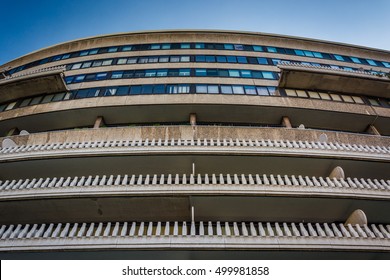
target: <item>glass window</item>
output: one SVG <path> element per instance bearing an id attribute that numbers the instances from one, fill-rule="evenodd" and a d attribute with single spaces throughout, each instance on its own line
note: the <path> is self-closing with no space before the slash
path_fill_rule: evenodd
<path id="1" fill-rule="evenodd" d="M 89 51 L 89 55 L 93 55 L 98 53 L 98 49 L 94 49 Z"/>
<path id="2" fill-rule="evenodd" d="M 237 63 L 237 60 L 235 56 L 227 56 L 227 59 L 228 63 Z"/>
<path id="3" fill-rule="evenodd" d="M 82 64 L 83 63 L 75 63 L 77 64 L 73 64 L 71 68 L 71 70 L 80 69 Z"/>
<path id="4" fill-rule="evenodd" d="M 205 58 L 207 63 L 208 61 L 210 63 L 211 62 L 215 62 L 215 56 L 206 56 Z"/>
<path id="5" fill-rule="evenodd" d="M 233 93 L 232 88 L 231 86 L 227 85 L 221 85 L 221 92 L 224 94 L 231 94 Z"/>
<path id="6" fill-rule="evenodd" d="M 53 61 L 57 61 L 61 59 L 63 57 L 60 55 L 58 55 L 54 57 L 53 60 Z"/>
<path id="7" fill-rule="evenodd" d="M 383 62 L 382 60 L 382 63 L 386 68 L 390 68 L 390 63 L 388 62 Z"/>
<path id="8" fill-rule="evenodd" d="M 264 71 L 262 72 L 263 78 L 268 79 L 275 79 L 273 74 L 272 72 L 268 72 Z"/>
<path id="9" fill-rule="evenodd" d="M 359 58 L 354 57 L 350 57 L 353 62 L 356 63 L 361 64 L 362 63 Z"/>
<path id="10" fill-rule="evenodd" d="M 233 90 L 233 93 L 236 94 L 244 94 L 244 90 L 243 86 L 235 85 L 232 86 Z"/>
<path id="11" fill-rule="evenodd" d="M 79 75 L 74 78 L 74 82 L 80 82 L 84 80 L 85 76 L 86 75 Z"/>
<path id="12" fill-rule="evenodd" d="M 94 89 L 92 89 L 88 90 L 87 95 L 87 97 L 95 97 L 99 96 L 100 90 L 101 89 L 96 88 Z"/>
<path id="13" fill-rule="evenodd" d="M 96 80 L 105 80 L 107 78 L 107 74 L 109 73 L 99 73 L 97 74 L 96 75 Z"/>
<path id="14" fill-rule="evenodd" d="M 256 87 L 257 93 L 258 95 L 263 96 L 268 96 L 269 94 L 268 89 L 265 87 Z"/>
<path id="15" fill-rule="evenodd" d="M 146 70 L 145 73 L 145 77 L 155 77 L 156 75 L 156 70 Z"/>
<path id="16" fill-rule="evenodd" d="M 190 69 L 179 69 L 179 76 L 190 76 Z"/>
<path id="17" fill-rule="evenodd" d="M 83 50 L 85 51 L 81 51 L 79 55 L 80 56 L 85 56 L 89 54 L 89 51 L 87 50 Z"/>
<path id="18" fill-rule="evenodd" d="M 178 93 L 189 93 L 190 91 L 190 86 L 186 84 L 179 84 L 178 87 Z"/>
<path id="19" fill-rule="evenodd" d="M 313 53 L 310 51 L 305 50 L 304 52 L 305 56 L 312 57 L 314 57 Z"/>
<path id="20" fill-rule="evenodd" d="M 63 100 L 63 99 L 65 95 L 65 93 L 59 93 L 55 94 L 52 100 L 53 102 L 55 101 L 59 101 Z"/>
<path id="21" fill-rule="evenodd" d="M 159 69 L 161 70 L 157 70 L 157 76 L 159 77 L 163 77 L 167 76 L 167 74 L 168 70 L 166 69 Z"/>
<path id="22" fill-rule="evenodd" d="M 127 70 L 129 71 L 124 71 L 122 79 L 123 78 L 130 78 L 134 77 L 134 71 L 132 70 Z"/>
<path id="23" fill-rule="evenodd" d="M 104 90 L 104 94 L 102 95 L 107 96 L 114 96 L 116 94 L 117 90 L 117 88 L 115 87 L 110 87 L 112 88 L 107 88 Z"/>
<path id="24" fill-rule="evenodd" d="M 179 76 L 179 69 L 168 69 L 168 76 L 172 77 L 176 77 Z"/>
<path id="25" fill-rule="evenodd" d="M 299 97 L 303 97 L 307 98 L 308 97 L 306 92 L 302 90 L 296 90 L 297 96 Z"/>
<path id="26" fill-rule="evenodd" d="M 161 56 L 163 57 L 159 57 L 159 61 L 160 63 L 164 63 L 169 62 L 169 57 L 167 56 Z"/>
<path id="27" fill-rule="evenodd" d="M 6 104 L 2 104 L 4 105 L 0 105 L 0 112 L 3 112 L 5 110 L 6 106 Z"/>
<path id="28" fill-rule="evenodd" d="M 178 56 L 171 56 L 170 58 L 170 62 L 175 63 L 180 62 L 180 57 Z"/>
<path id="29" fill-rule="evenodd" d="M 195 46 L 196 49 L 204 49 L 205 47 L 204 43 L 196 43 Z"/>
<path id="30" fill-rule="evenodd" d="M 108 48 L 108 50 L 109 54 L 111 52 L 117 52 L 118 51 L 118 47 L 112 47 Z"/>
<path id="31" fill-rule="evenodd" d="M 166 89 L 167 93 L 171 94 L 175 94 L 178 93 L 178 86 L 176 85 L 167 85 Z"/>
<path id="32" fill-rule="evenodd" d="M 158 63 L 158 57 L 149 57 L 148 59 L 148 63 Z"/>
<path id="33" fill-rule="evenodd" d="M 233 50 L 234 48 L 235 47 L 231 44 L 224 44 L 224 49 L 227 50 Z"/>
<path id="34" fill-rule="evenodd" d="M 252 76 L 251 71 L 249 70 L 243 70 L 239 71 L 241 72 L 241 77 L 246 78 L 251 78 Z"/>
<path id="35" fill-rule="evenodd" d="M 124 46 L 123 48 L 122 46 L 122 51 L 131 51 L 132 50 L 132 46 Z"/>
<path id="36" fill-rule="evenodd" d="M 145 70 L 135 70 L 134 73 L 134 78 L 143 78 L 145 75 Z"/>
<path id="37" fill-rule="evenodd" d="M 111 65 L 113 60 L 111 59 L 107 60 L 104 60 L 102 64 L 104 66 L 106 66 Z"/>
<path id="38" fill-rule="evenodd" d="M 131 86 L 130 89 L 130 94 L 141 94 L 142 87 L 139 85 L 133 85 L 135 86 Z"/>
<path id="39" fill-rule="evenodd" d="M 219 90 L 217 85 L 208 85 L 208 93 L 214 94 L 219 93 Z"/>
<path id="40" fill-rule="evenodd" d="M 286 95 L 289 96 L 297 96 L 297 94 L 295 90 L 289 89 L 285 89 Z"/>
<path id="41" fill-rule="evenodd" d="M 257 58 L 258 64 L 264 65 L 268 64 L 268 63 L 267 59 L 262 57 L 259 57 Z"/>
<path id="42" fill-rule="evenodd" d="M 244 50 L 244 49 L 243 45 L 239 44 L 234 44 L 234 50 L 236 50 L 240 51 Z"/>
<path id="43" fill-rule="evenodd" d="M 229 72 L 229 76 L 232 77 L 240 77 L 240 75 L 239 70 L 228 70 Z"/>
<path id="44" fill-rule="evenodd" d="M 296 55 L 301 56 L 305 56 L 304 52 L 305 51 L 301 50 L 294 49 L 295 56 Z"/>
<path id="45" fill-rule="evenodd" d="M 343 56 L 335 54 L 334 53 L 334 58 L 335 56 L 336 60 L 341 61 L 345 61 L 345 58 L 344 60 Z"/>
<path id="46" fill-rule="evenodd" d="M 117 88 L 116 95 L 121 96 L 127 95 L 129 91 L 129 87 L 127 86 L 121 86 Z"/>
<path id="47" fill-rule="evenodd" d="M 275 95 L 276 89 L 276 87 L 268 86 L 267 88 L 269 92 L 270 95 Z"/>
<path id="48" fill-rule="evenodd" d="M 142 88 L 141 93 L 144 94 L 152 94 L 153 90 L 153 85 L 142 85 Z"/>
<path id="49" fill-rule="evenodd" d="M 73 82 L 74 76 L 68 76 L 70 77 L 65 77 L 65 80 L 66 84 L 69 84 Z"/>
<path id="50" fill-rule="evenodd" d="M 205 62 L 205 56 L 201 55 L 197 55 L 199 56 L 195 56 L 195 61 L 198 62 Z"/>
<path id="51" fill-rule="evenodd" d="M 206 76 L 207 74 L 206 69 L 195 69 L 195 76 Z"/>
<path id="52" fill-rule="evenodd" d="M 122 58 L 118 59 L 117 63 L 118 65 L 122 64 L 126 64 L 127 62 L 127 58 Z"/>
<path id="53" fill-rule="evenodd" d="M 364 102 L 362 98 L 357 96 L 352 96 L 352 97 L 355 102 L 356 103 L 360 104 L 364 104 Z"/>
<path id="54" fill-rule="evenodd" d="M 245 92 L 247 94 L 251 95 L 255 95 L 257 94 L 255 86 L 244 86 Z"/>
<path id="55" fill-rule="evenodd" d="M 143 64 L 148 63 L 148 58 L 146 57 L 141 57 L 138 59 L 138 63 Z"/>
<path id="56" fill-rule="evenodd" d="M 216 69 L 207 69 L 207 76 L 211 77 L 215 77 L 218 76 L 218 70 Z"/>
<path id="57" fill-rule="evenodd" d="M 237 59 L 238 63 L 247 64 L 248 62 L 246 57 L 238 56 Z"/>
<path id="58" fill-rule="evenodd" d="M 128 64 L 133 64 L 137 63 L 137 58 L 135 57 L 130 57 L 132 58 L 128 58 L 127 63 Z"/>
<path id="59" fill-rule="evenodd" d="M 224 56 L 217 56 L 216 58 L 218 63 L 226 63 L 227 61 L 226 57 Z"/>
<path id="60" fill-rule="evenodd" d="M 161 94 L 165 93 L 165 85 L 161 84 L 157 85 L 155 85 L 153 89 L 153 93 L 157 94 Z"/>
<path id="61" fill-rule="evenodd" d="M 77 99 L 86 98 L 88 93 L 89 89 L 81 89 L 83 90 L 78 90 L 76 95 L 75 98 Z"/>
<path id="62" fill-rule="evenodd" d="M 190 44 L 188 43 L 181 43 L 180 45 L 181 49 L 190 49 Z"/>
<path id="63" fill-rule="evenodd" d="M 370 98 L 368 100 L 371 105 L 378 106 L 380 105 L 378 101 L 378 100 Z"/>
<path id="64" fill-rule="evenodd" d="M 334 101 L 342 101 L 341 97 L 339 95 L 335 94 L 330 94 L 330 95 Z"/>
<path id="65" fill-rule="evenodd" d="M 159 44 L 152 44 L 150 48 L 152 50 L 157 50 L 161 48 L 161 45 Z"/>
<path id="66" fill-rule="evenodd" d="M 320 99 L 320 97 L 318 93 L 319 92 L 309 91 L 308 90 L 309 97 L 312 98 L 316 99 Z"/>
<path id="67" fill-rule="evenodd" d="M 324 58 L 322 54 L 323 53 L 317 52 L 313 52 L 314 56 L 314 57 L 319 58 Z"/>
<path id="68" fill-rule="evenodd" d="M 65 93 L 65 95 L 63 99 L 64 100 L 68 100 L 74 95 L 70 92 L 66 92 L 68 93 Z"/>
<path id="69" fill-rule="evenodd" d="M 92 67 L 98 67 L 102 65 L 102 61 L 94 61 L 92 65 Z"/>
<path id="70" fill-rule="evenodd" d="M 170 49 L 171 47 L 172 46 L 168 43 L 164 43 L 166 44 L 162 44 L 161 48 L 164 49 Z"/>
<path id="71" fill-rule="evenodd" d="M 52 98 L 53 100 L 54 94 L 52 94 L 44 96 L 41 102 L 42 104 L 51 102 Z"/>
<path id="72" fill-rule="evenodd" d="M 351 96 L 343 95 L 341 95 L 341 96 L 343 100 L 343 101 L 351 103 L 355 103 L 354 102 Z"/>
<path id="73" fill-rule="evenodd" d="M 368 65 L 374 66 L 378 66 L 376 62 L 374 60 L 370 59 L 366 59 L 366 61 L 370 64 Z"/>
<path id="74" fill-rule="evenodd" d="M 28 99 L 24 99 L 19 106 L 19 107 L 23 107 L 28 106 L 31 100 L 31 98 L 26 98 Z"/>
<path id="75" fill-rule="evenodd" d="M 196 85 L 196 93 L 207 93 L 207 85 Z"/>
<path id="76" fill-rule="evenodd" d="M 260 46 L 253 46 L 253 50 L 259 52 L 263 52 L 263 48 Z"/>
<path id="77" fill-rule="evenodd" d="M 180 62 L 190 62 L 190 56 L 181 56 L 180 58 Z"/>
<path id="78" fill-rule="evenodd" d="M 92 63 L 93 62 L 84 62 L 82 66 L 82 68 L 87 68 L 91 67 Z"/>
<path id="79" fill-rule="evenodd" d="M 278 50 L 274 47 L 266 47 L 267 51 L 271 53 L 276 53 L 277 51 Z"/>
<path id="80" fill-rule="evenodd" d="M 326 93 L 322 93 L 320 92 L 319 94 L 321 98 L 321 99 L 326 100 L 331 100 L 331 99 L 330 95 Z"/>
<path id="81" fill-rule="evenodd" d="M 70 57 L 70 54 L 66 54 L 62 55 L 61 59 L 66 59 Z"/>
<path id="82" fill-rule="evenodd" d="M 218 76 L 221 77 L 229 77 L 229 71 L 226 69 L 219 69 L 218 72 Z"/>
<path id="83" fill-rule="evenodd" d="M 8 104 L 4 110 L 5 111 L 11 110 L 12 109 L 16 106 L 17 102 L 12 102 Z"/>

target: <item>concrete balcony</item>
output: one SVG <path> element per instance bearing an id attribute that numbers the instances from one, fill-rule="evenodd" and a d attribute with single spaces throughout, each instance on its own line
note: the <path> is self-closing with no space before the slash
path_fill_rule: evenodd
<path id="1" fill-rule="evenodd" d="M 282 63 L 278 65 L 281 71 L 278 87 L 280 87 L 325 91 L 331 91 L 343 93 L 351 93 L 370 96 L 374 96 L 387 98 L 390 93 L 390 77 L 381 77 L 362 71 L 350 71 L 319 66 L 304 65 L 297 63 Z"/>

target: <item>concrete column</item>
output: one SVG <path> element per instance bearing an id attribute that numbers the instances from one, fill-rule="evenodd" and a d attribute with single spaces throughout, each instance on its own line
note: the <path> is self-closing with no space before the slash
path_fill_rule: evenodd
<path id="1" fill-rule="evenodd" d="M 367 224 L 367 219 L 366 215 L 363 210 L 358 209 L 351 213 L 351 214 L 348 218 L 345 223 L 345 225 L 349 224 L 354 225 L 358 224 L 358 225 L 362 226 Z"/>
<path id="2" fill-rule="evenodd" d="M 374 125 L 369 125 L 367 129 L 367 131 L 369 134 L 376 135 L 380 136 L 381 135 Z"/>
<path id="3" fill-rule="evenodd" d="M 293 128 L 292 127 L 290 120 L 287 116 L 283 116 L 285 117 L 282 117 L 282 122 L 281 122 L 283 127 L 289 128 Z"/>
<path id="4" fill-rule="evenodd" d="M 93 128 L 95 129 L 100 128 L 100 127 L 105 125 L 104 120 L 105 119 L 101 116 L 98 116 L 95 121 L 94 126 Z"/>
<path id="5" fill-rule="evenodd" d="M 336 178 L 337 179 L 345 179 L 345 174 L 343 169 L 339 166 L 338 166 L 334 168 L 331 172 L 329 176 L 330 179 Z"/>
<path id="6" fill-rule="evenodd" d="M 195 126 L 196 125 L 196 121 L 197 121 L 196 115 L 195 113 L 191 113 L 189 117 L 190 122 L 191 126 Z"/>

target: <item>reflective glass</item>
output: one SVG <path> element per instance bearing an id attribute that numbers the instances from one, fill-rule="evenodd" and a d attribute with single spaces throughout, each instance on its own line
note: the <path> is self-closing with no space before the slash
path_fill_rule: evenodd
<path id="1" fill-rule="evenodd" d="M 206 56 L 206 62 L 215 62 L 215 56 Z"/>
<path id="2" fill-rule="evenodd" d="M 195 56 L 195 61 L 198 62 L 205 62 L 205 56 L 199 55 L 200 56 Z"/>
<path id="3" fill-rule="evenodd" d="M 245 90 L 245 93 L 251 95 L 255 95 L 257 94 L 255 86 L 244 86 Z"/>
<path id="4" fill-rule="evenodd" d="M 128 58 L 127 63 L 128 64 L 133 64 L 137 63 L 137 58 L 135 57 L 130 57 L 132 58 Z"/>
<path id="5" fill-rule="evenodd" d="M 157 50 L 161 48 L 161 45 L 159 44 L 152 44 L 150 48 L 152 50 Z"/>
<path id="6" fill-rule="evenodd" d="M 317 52 L 313 52 L 314 56 L 314 57 L 319 58 L 323 58 L 323 57 L 322 53 Z"/>
<path id="7" fill-rule="evenodd" d="M 146 70 L 145 73 L 145 77 L 152 77 L 156 76 L 156 70 Z"/>
<path id="8" fill-rule="evenodd" d="M 190 62 L 190 56 L 181 56 L 180 58 L 180 62 Z"/>
<path id="9" fill-rule="evenodd" d="M 345 61 L 345 59 L 340 55 L 334 54 L 334 58 L 335 56 L 336 60 L 341 61 Z"/>
<path id="10" fill-rule="evenodd" d="M 189 93 L 190 91 L 190 87 L 189 85 L 181 84 L 182 85 L 178 85 L 178 93 Z"/>
<path id="11" fill-rule="evenodd" d="M 167 76 L 167 72 L 169 72 L 165 69 L 159 69 L 161 70 L 157 70 L 157 76 L 161 77 L 166 76 Z"/>
<path id="12" fill-rule="evenodd" d="M 207 93 L 207 85 L 196 85 L 196 93 Z"/>
<path id="13" fill-rule="evenodd" d="M 160 94 L 166 93 L 165 92 L 165 85 L 161 85 L 161 84 L 159 85 L 155 85 L 153 89 L 153 93 Z"/>
<path id="14" fill-rule="evenodd" d="M 178 93 L 178 86 L 176 85 L 167 85 L 166 90 L 167 93 L 174 94 Z"/>
<path id="15" fill-rule="evenodd" d="M 305 56 L 312 57 L 314 57 L 313 53 L 310 51 L 305 50 L 304 52 Z"/>
<path id="16" fill-rule="evenodd" d="M 229 76 L 232 77 L 240 77 L 240 75 L 239 70 L 229 70 Z"/>
<path id="17" fill-rule="evenodd" d="M 164 56 L 159 58 L 159 62 L 162 63 L 169 62 L 169 57 L 168 56 Z"/>
<path id="18" fill-rule="evenodd" d="M 260 46 L 253 46 L 253 50 L 255 51 L 262 52 L 263 50 L 264 49 Z"/>
<path id="19" fill-rule="evenodd" d="M 241 70 L 241 77 L 246 78 L 251 78 L 252 76 L 251 71 L 249 70 Z"/>
<path id="20" fill-rule="evenodd" d="M 107 78 L 107 74 L 109 73 L 99 73 L 97 74 L 96 75 L 96 80 L 103 80 Z"/>
<path id="21" fill-rule="evenodd" d="M 217 85 L 208 85 L 208 93 L 210 93 L 214 94 L 219 93 L 219 90 Z"/>
<path id="22" fill-rule="evenodd" d="M 217 56 L 216 59 L 217 57 L 217 62 L 220 63 L 226 63 L 227 61 L 225 56 Z"/>
<path id="23" fill-rule="evenodd" d="M 127 63 L 127 59 L 125 58 L 120 58 L 119 60 L 118 58 L 117 64 L 126 64 Z"/>
<path id="24" fill-rule="evenodd" d="M 131 51 L 132 50 L 132 46 L 124 46 L 123 48 L 122 46 L 122 51 Z"/>
<path id="25" fill-rule="evenodd" d="M 263 71 L 262 73 L 264 78 L 267 79 L 275 79 L 272 72 L 267 72 Z"/>
<path id="26" fill-rule="evenodd" d="M 237 59 L 238 63 L 247 64 L 248 62 L 246 57 L 238 56 Z"/>
<path id="27" fill-rule="evenodd" d="M 142 89 L 143 88 L 139 85 L 134 85 L 136 86 L 131 86 L 130 89 L 130 94 L 140 94 Z"/>
<path id="28" fill-rule="evenodd" d="M 206 69 L 195 69 L 195 76 L 206 76 L 207 74 Z"/>
<path id="29" fill-rule="evenodd" d="M 114 71 L 113 73 L 112 71 L 111 79 L 119 79 L 123 77 L 123 71 Z"/>
<path id="30" fill-rule="evenodd" d="M 97 54 L 98 53 L 98 49 L 94 49 L 89 51 L 89 55 Z"/>
<path id="31" fill-rule="evenodd" d="M 268 90 L 266 87 L 259 87 L 255 88 L 257 89 L 257 94 L 263 96 L 267 96 L 269 95 Z"/>
<path id="32" fill-rule="evenodd" d="M 117 52 L 118 51 L 118 47 L 110 47 L 109 49 L 108 47 L 108 52 Z"/>
<path id="33" fill-rule="evenodd" d="M 224 49 L 227 50 L 233 50 L 234 48 L 232 44 L 224 44 Z"/>
<path id="34" fill-rule="evenodd" d="M 277 51 L 278 50 L 274 47 L 266 47 L 268 52 L 272 53 L 276 53 Z"/>
<path id="35" fill-rule="evenodd" d="M 190 44 L 188 43 L 183 43 L 179 46 L 183 49 L 189 49 L 190 48 Z"/>
<path id="36" fill-rule="evenodd" d="M 231 86 L 227 85 L 221 85 L 221 92 L 224 94 L 231 94 L 233 93 L 232 88 Z"/>
<path id="37" fill-rule="evenodd" d="M 190 76 L 190 69 L 179 69 L 179 76 Z"/>
<path id="38" fill-rule="evenodd" d="M 234 85 L 232 86 L 233 90 L 233 93 L 236 94 L 244 94 L 244 90 L 243 86 Z"/>
<path id="39" fill-rule="evenodd" d="M 257 58 L 258 64 L 264 65 L 268 64 L 268 63 L 267 59 L 262 57 L 259 57 Z"/>
<path id="40" fill-rule="evenodd" d="M 377 66 L 377 63 L 374 61 L 370 59 L 366 59 L 368 63 L 372 66 Z"/>
<path id="41" fill-rule="evenodd" d="M 227 59 L 228 63 L 237 63 L 237 60 L 235 56 L 227 56 Z"/>
<path id="42" fill-rule="evenodd" d="M 350 57 L 353 62 L 356 63 L 361 64 L 362 63 L 359 58 L 354 57 Z"/>
<path id="43" fill-rule="evenodd" d="M 71 70 L 80 69 L 82 64 L 83 63 L 75 63 L 77 64 L 73 64 L 71 68 Z"/>
<path id="44" fill-rule="evenodd" d="M 204 43 L 196 43 L 195 46 L 196 49 L 204 49 L 205 47 Z"/>
<path id="45" fill-rule="evenodd" d="M 295 54 L 299 56 L 305 56 L 304 51 L 300 50 L 294 49 Z"/>
<path id="46" fill-rule="evenodd" d="M 111 59 L 109 60 L 104 60 L 102 64 L 104 66 L 106 66 L 111 65 L 113 60 Z"/>

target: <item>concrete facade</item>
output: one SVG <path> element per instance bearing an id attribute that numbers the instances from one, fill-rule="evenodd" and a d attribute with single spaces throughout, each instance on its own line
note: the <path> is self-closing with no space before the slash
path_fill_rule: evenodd
<path id="1" fill-rule="evenodd" d="M 1 66 L 8 76 L 0 81 L 0 254 L 4 258 L 83 258 L 87 255 L 91 258 L 151 258 L 147 251 L 158 258 L 276 258 L 297 258 L 297 254 L 313 259 L 349 257 L 355 259 L 390 258 L 390 164 L 390 77 L 390 52 L 345 44 L 269 34 L 229 31 L 183 30 L 124 33 L 82 39 L 53 46 L 23 56 Z M 158 86 L 166 92 L 153 92 Z M 131 72 L 134 76 L 121 76 Z"/>

